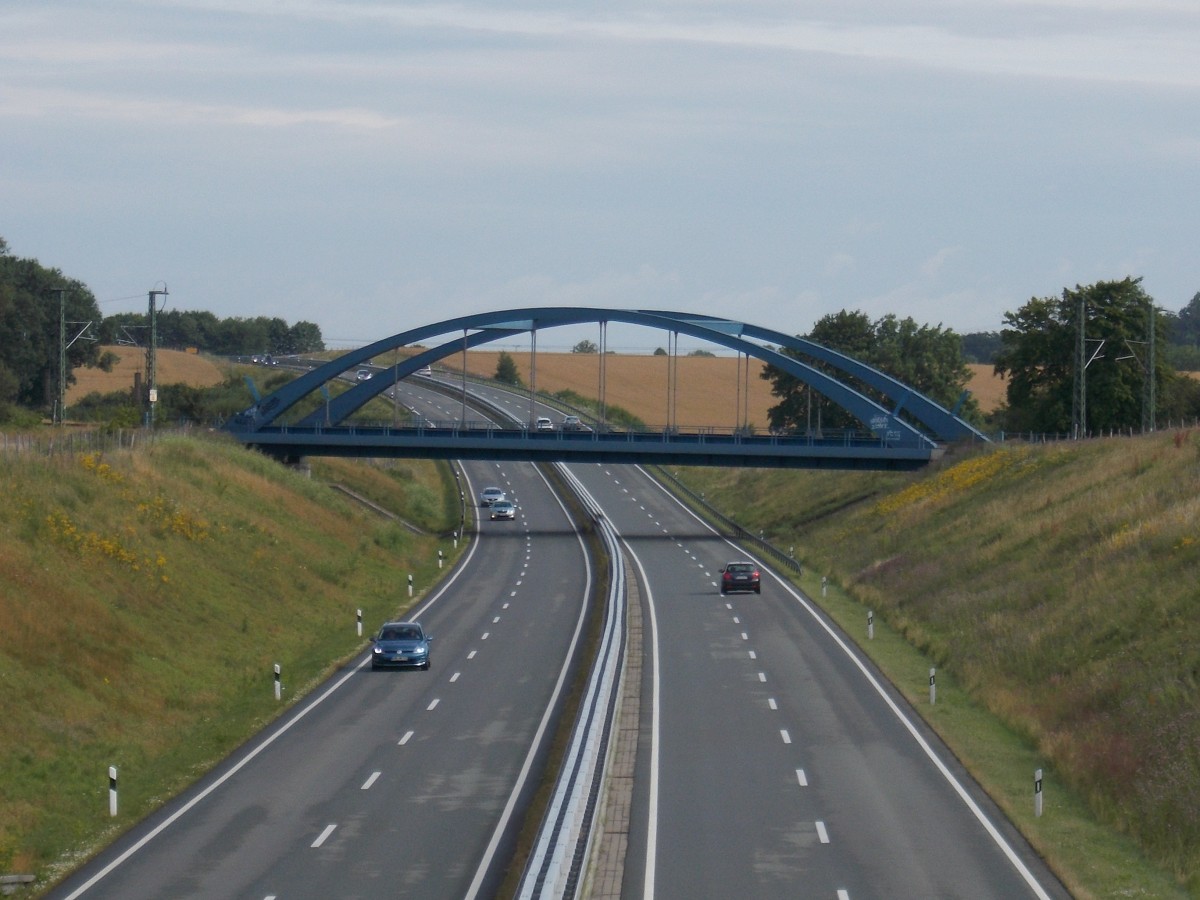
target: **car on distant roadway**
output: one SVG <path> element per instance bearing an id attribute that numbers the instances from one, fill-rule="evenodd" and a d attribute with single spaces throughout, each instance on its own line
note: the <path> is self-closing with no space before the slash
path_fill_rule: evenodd
<path id="1" fill-rule="evenodd" d="M 490 508 L 490 518 L 493 520 L 502 519 L 515 520 L 515 513 L 516 507 L 512 502 L 506 499 L 502 499 L 494 502 Z"/>
<path id="2" fill-rule="evenodd" d="M 579 417 L 574 415 L 565 415 L 561 424 L 561 430 L 565 432 L 570 431 L 591 431 L 590 427 L 583 423 Z"/>
<path id="3" fill-rule="evenodd" d="M 535 429 L 538 431 L 554 431 L 553 421 L 548 417 L 542 417 L 537 417 L 535 421 Z"/>
<path id="4" fill-rule="evenodd" d="M 373 376 L 370 370 L 365 368 L 360 368 L 356 374 L 356 380 L 360 382 L 368 380 Z"/>
<path id="5" fill-rule="evenodd" d="M 430 669 L 430 643 L 432 639 L 418 622 L 389 622 L 384 624 L 372 639 L 371 665 L 373 669 L 388 668 L 418 668 L 426 670 Z"/>
<path id="6" fill-rule="evenodd" d="M 759 567 L 752 562 L 742 561 L 733 561 L 728 563 L 720 570 L 721 578 L 720 591 L 722 595 L 735 591 L 752 591 L 756 593 L 761 593 L 761 581 Z"/>
<path id="7" fill-rule="evenodd" d="M 490 507 L 498 501 L 507 499 L 506 491 L 498 487 L 486 487 L 480 494 L 480 507 Z"/>
<path id="8" fill-rule="evenodd" d="M 416 372 L 419 376 L 428 377 L 432 377 L 433 372 L 431 366 L 425 366 L 420 369 Z"/>

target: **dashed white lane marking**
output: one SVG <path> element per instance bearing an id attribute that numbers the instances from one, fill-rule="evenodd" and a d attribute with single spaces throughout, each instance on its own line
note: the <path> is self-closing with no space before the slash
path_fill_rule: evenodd
<path id="1" fill-rule="evenodd" d="M 487 640 L 490 634 L 489 632 L 484 632 L 481 637 L 481 640 Z"/>
<path id="2" fill-rule="evenodd" d="M 726 602 L 726 608 L 730 610 L 732 609 L 732 604 L 728 602 Z"/>
<path id="3" fill-rule="evenodd" d="M 829 844 L 829 839 L 825 825 L 823 821 L 818 820 L 815 824 L 819 840 L 823 844 Z"/>
<path id="4" fill-rule="evenodd" d="M 435 709 L 440 702 L 440 698 L 434 698 L 427 707 L 427 711 L 431 711 Z"/>
<path id="5" fill-rule="evenodd" d="M 413 737 L 414 733 L 411 729 L 402 736 L 398 742 L 398 746 L 403 746 Z"/>
<path id="6" fill-rule="evenodd" d="M 744 632 L 741 633 L 741 638 L 743 641 L 748 640 L 748 633 Z"/>
<path id="7" fill-rule="evenodd" d="M 736 624 L 740 624 L 740 617 L 735 616 L 734 618 L 733 616 L 733 623 Z"/>
<path id="8" fill-rule="evenodd" d="M 449 679 L 450 683 L 455 683 L 460 677 L 461 673 L 456 671 Z"/>
<path id="9" fill-rule="evenodd" d="M 468 660 L 472 659 L 476 656 L 477 652 L 476 650 L 473 650 L 468 653 L 467 658 Z"/>
<path id="10" fill-rule="evenodd" d="M 837 892 L 837 896 L 838 900 L 849 900 L 850 896 L 848 891 L 844 889 L 839 889 Z"/>
<path id="11" fill-rule="evenodd" d="M 502 610 L 507 610 L 510 606 L 509 602 L 505 602 L 502 606 Z"/>
<path id="12" fill-rule="evenodd" d="M 806 774 L 803 769 L 797 769 L 796 772 L 798 783 L 800 787 L 807 787 L 808 785 Z"/>
<path id="13" fill-rule="evenodd" d="M 752 650 L 750 651 L 749 652 L 749 658 L 752 660 L 756 660 L 757 656 L 756 651 Z"/>
<path id="14" fill-rule="evenodd" d="M 496 615 L 493 619 L 493 624 L 495 624 L 499 622 L 501 617 L 497 616 Z"/>
<path id="15" fill-rule="evenodd" d="M 784 743 L 790 745 L 792 742 L 789 732 L 785 728 L 780 730 L 781 737 Z"/>
<path id="16" fill-rule="evenodd" d="M 313 848 L 320 848 L 336 828 L 337 824 L 329 824 L 324 830 L 310 846 Z"/>
<path id="17" fill-rule="evenodd" d="M 381 775 L 381 771 L 374 771 L 361 787 L 361 790 L 368 790 Z"/>
<path id="18" fill-rule="evenodd" d="M 768 698 L 768 705 L 771 710 L 777 710 L 778 708 L 776 700 L 773 698 Z"/>
<path id="19" fill-rule="evenodd" d="M 765 683 L 766 681 L 766 676 L 764 672 L 762 672 L 758 673 L 759 682 Z"/>

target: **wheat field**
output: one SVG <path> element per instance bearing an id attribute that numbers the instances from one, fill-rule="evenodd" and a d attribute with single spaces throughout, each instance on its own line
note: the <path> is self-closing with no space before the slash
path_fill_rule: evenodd
<path id="1" fill-rule="evenodd" d="M 668 422 L 668 357 L 640 354 L 608 354 L 538 353 L 534 373 L 529 353 L 510 353 L 526 386 L 536 380 L 537 390 L 551 393 L 569 389 L 589 398 L 600 396 L 600 362 L 604 361 L 605 402 L 622 407 L 652 426 Z M 761 429 L 767 426 L 769 408 L 776 402 L 770 393 L 770 383 L 761 379 L 762 364 L 728 357 L 683 357 L 675 358 L 675 371 L 670 377 L 676 386 L 673 419 L 680 427 L 729 426 L 746 423 Z M 104 347 L 120 359 L 111 372 L 82 368 L 74 370 L 77 383 L 68 390 L 67 403 L 75 403 L 91 392 L 106 393 L 133 389 L 135 376 L 145 377 L 145 349 L 126 346 Z M 174 350 L 159 350 L 156 357 L 159 385 L 185 383 L 199 388 L 219 384 L 225 375 L 221 364 L 206 356 Z M 994 376 L 990 365 L 972 365 L 969 387 L 986 413 L 1004 401 L 1005 381 Z M 488 378 L 495 374 L 500 351 L 470 351 L 467 366 L 469 373 Z M 446 372 L 461 371 L 461 355 L 443 360 Z M 376 363 L 389 366 L 393 359 L 381 356 Z"/>

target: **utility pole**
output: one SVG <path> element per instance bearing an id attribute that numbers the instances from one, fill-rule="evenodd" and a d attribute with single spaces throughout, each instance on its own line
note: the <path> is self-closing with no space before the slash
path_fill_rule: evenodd
<path id="1" fill-rule="evenodd" d="M 153 427 L 157 398 L 157 386 L 156 365 L 158 296 L 168 296 L 167 285 L 163 282 L 163 289 L 153 289 L 149 292 L 148 309 L 149 329 L 150 333 L 147 351 L 147 396 L 146 427 Z"/>
<path id="2" fill-rule="evenodd" d="M 1156 431 L 1156 313 L 1152 300 L 1148 304 L 1148 339 L 1148 359 L 1145 368 L 1145 378 L 1143 388 L 1143 399 L 1142 432 L 1146 433 Z"/>
<path id="3" fill-rule="evenodd" d="M 1072 417 L 1073 421 L 1074 439 L 1081 439 L 1085 436 L 1086 426 L 1086 305 L 1083 291 L 1079 291 L 1077 311 L 1077 328 L 1075 376 Z"/>
<path id="4" fill-rule="evenodd" d="M 63 288 L 54 289 L 58 296 L 59 306 L 59 343 L 57 388 L 52 417 L 53 425 L 62 425 L 65 413 L 65 392 L 67 372 L 66 359 L 67 344 L 66 339 L 65 298 L 67 291 Z"/>

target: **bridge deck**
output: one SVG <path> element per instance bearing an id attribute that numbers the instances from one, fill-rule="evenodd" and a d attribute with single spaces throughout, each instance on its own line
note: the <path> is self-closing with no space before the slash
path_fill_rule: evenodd
<path id="1" fill-rule="evenodd" d="M 231 431 L 235 438 L 279 458 L 293 460 L 306 456 L 473 459 L 503 461 L 633 463 L 763 468 L 909 470 L 921 468 L 941 453 L 933 446 L 899 446 L 868 436 L 847 434 L 834 437 L 791 436 L 669 431 L 542 432 L 469 423 L 447 427 L 333 426 L 268 426 L 257 430 Z"/>

